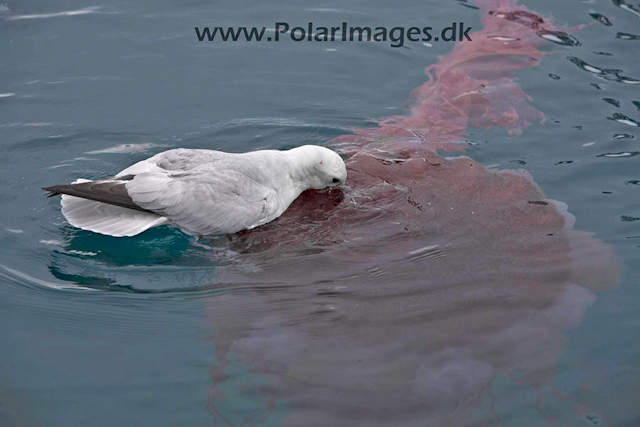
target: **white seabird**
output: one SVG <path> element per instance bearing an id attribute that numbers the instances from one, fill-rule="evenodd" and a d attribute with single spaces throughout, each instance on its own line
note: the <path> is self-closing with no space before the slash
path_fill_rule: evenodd
<path id="1" fill-rule="evenodd" d="M 302 192 L 308 189 L 323 189 L 343 184 L 347 177 L 346 166 L 341 157 L 332 150 L 320 146 L 306 145 L 286 151 L 264 150 L 238 154 L 202 149 L 174 149 L 159 153 L 125 169 L 113 177 L 94 181 L 79 179 L 70 184 L 56 185 L 43 188 L 51 196 L 62 194 L 62 213 L 72 226 L 115 237 L 134 236 L 150 228 L 165 224 L 173 224 L 188 234 L 198 236 L 232 233 L 257 227 L 278 218 Z"/>

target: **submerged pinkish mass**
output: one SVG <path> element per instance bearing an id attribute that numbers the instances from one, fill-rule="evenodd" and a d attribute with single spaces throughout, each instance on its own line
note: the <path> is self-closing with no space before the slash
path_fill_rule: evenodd
<path id="1" fill-rule="evenodd" d="M 468 126 L 487 129 L 499 127 L 506 129 L 510 135 L 517 135 L 537 119 L 544 120 L 544 115 L 529 104 L 532 99 L 520 89 L 513 74 L 517 71 L 537 66 L 541 57 L 546 54 L 538 48 L 550 43 L 544 36 L 548 34 L 565 34 L 562 29 L 511 1 L 478 1 L 484 28 L 471 34 L 472 42 L 456 44 L 452 52 L 440 58 L 438 62 L 424 69 L 429 79 L 412 92 L 413 102 L 408 115 L 394 116 L 379 121 L 379 127 L 372 129 L 354 129 L 355 135 L 362 137 L 365 141 L 378 140 L 390 137 L 410 138 L 434 149 L 443 149 L 451 151 L 464 151 L 464 145 L 453 145 L 463 139 Z M 349 135 L 339 139 L 350 140 Z"/>
<path id="2" fill-rule="evenodd" d="M 564 342 L 563 330 L 581 323 L 584 310 L 595 301 L 594 291 L 608 289 L 617 281 L 618 269 L 611 248 L 572 228 L 573 218 L 562 203 L 547 199 L 526 171 L 490 171 L 468 157 L 444 158 L 433 150 L 461 151 L 464 146 L 458 144 L 468 127 L 500 127 L 515 135 L 543 115 L 529 104 L 530 98 L 518 87 L 513 72 L 537 65 L 544 53 L 538 49 L 548 42 L 541 35 L 561 30 L 512 1 L 478 0 L 485 28 L 471 35 L 474 43 L 461 43 L 427 70 L 429 80 L 413 92 L 414 103 L 408 114 L 380 120 L 380 126 L 337 138 L 331 142 L 345 152 L 349 191 L 305 192 L 280 219 L 265 227 L 235 236 L 231 248 L 243 253 L 242 263 L 226 267 L 221 276 L 222 284 L 239 284 L 242 290 L 209 298 L 208 319 L 216 328 L 214 343 L 219 364 L 210 372 L 214 383 L 209 393 L 209 409 L 218 418 L 225 403 L 222 387 L 232 364 L 239 360 L 251 372 L 272 379 L 264 388 L 264 402 L 251 419 L 267 419 L 282 398 L 287 410 L 285 425 L 472 425 L 495 422 L 490 412 L 475 413 L 496 377 L 518 372 L 517 382 L 539 390 L 550 383 Z"/>

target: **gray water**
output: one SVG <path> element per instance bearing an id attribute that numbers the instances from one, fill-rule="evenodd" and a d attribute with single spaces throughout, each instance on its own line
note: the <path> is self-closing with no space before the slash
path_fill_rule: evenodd
<path id="1" fill-rule="evenodd" d="M 574 227 L 613 247 L 621 279 L 602 292 L 566 294 L 585 310 L 569 325 L 551 327 L 544 333 L 514 337 L 526 351 L 516 357 L 504 356 L 513 344 L 482 347 L 494 360 L 509 359 L 479 383 L 486 366 L 452 355 L 457 344 L 425 346 L 433 318 L 393 323 L 392 340 L 353 344 L 371 329 L 337 315 L 328 319 L 323 313 L 351 304 L 366 313 L 356 319 L 380 319 L 380 329 L 398 320 L 383 309 L 366 308 L 373 297 L 355 286 L 341 299 L 340 280 L 261 280 L 260 263 L 220 238 L 213 255 L 176 229 L 158 228 L 131 239 L 115 239 L 71 228 L 63 219 L 58 202 L 44 197 L 41 186 L 109 176 L 157 152 L 176 147 L 207 148 L 238 152 L 265 148 L 284 149 L 303 144 L 322 144 L 355 128 L 374 127 L 376 119 L 406 112 L 410 92 L 425 82 L 424 68 L 452 49 L 451 43 L 412 44 L 396 49 L 384 43 L 297 43 L 197 42 L 193 26 L 273 26 L 274 22 L 400 26 L 445 25 L 456 20 L 480 29 L 480 13 L 466 2 L 349 3 L 152 1 L 94 4 L 64 0 L 0 2 L 0 142 L 2 150 L 0 236 L 0 425 L 37 426 L 101 425 L 319 425 L 323 424 L 442 425 L 444 418 L 453 425 L 636 425 L 640 420 L 637 398 L 640 393 L 640 303 L 638 254 L 640 249 L 639 156 L 640 89 L 638 68 L 640 5 L 615 1 L 572 2 L 526 1 L 524 5 L 566 27 L 590 24 L 573 34 L 580 46 L 551 45 L 538 66 L 517 72 L 517 82 L 546 119 L 511 137 L 502 129 L 467 129 L 468 156 L 490 169 L 526 169 L 549 198 L 565 202 L 577 220 Z M 411 295 L 423 297 L 413 277 L 439 274 L 437 264 L 402 264 L 402 273 L 371 279 L 382 295 L 401 280 L 416 286 Z M 427 360 L 440 357 L 454 361 L 441 390 L 423 384 L 439 383 L 439 377 L 418 362 L 417 377 L 407 379 L 401 365 L 413 363 L 413 356 Z M 526 378 L 542 353 L 549 380 L 535 386 Z M 343 360 L 345 366 L 361 361 L 350 383 L 337 367 Z M 303 265 L 306 252 L 292 252 L 279 261 Z M 544 321 L 547 312 L 531 304 L 532 317 Z M 344 337 L 348 351 L 325 350 Z M 475 267 L 463 262 L 455 267 L 470 274 Z M 497 317 L 507 312 L 507 304 L 491 309 Z M 405 394 L 426 404 L 403 404 Z M 473 339 L 472 334 L 452 329 L 447 333 Z M 225 280 L 234 274 L 254 280 Z M 276 260 L 280 252 L 265 252 Z"/>

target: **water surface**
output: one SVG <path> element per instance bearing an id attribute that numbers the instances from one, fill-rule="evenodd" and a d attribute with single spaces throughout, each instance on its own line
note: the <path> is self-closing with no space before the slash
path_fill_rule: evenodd
<path id="1" fill-rule="evenodd" d="M 240 425 L 320 424 L 405 425 L 633 425 L 638 419 L 638 294 L 635 287 L 640 230 L 637 124 L 640 120 L 637 56 L 638 6 L 621 2 L 492 2 L 408 3 L 402 8 L 380 2 L 314 5 L 280 1 L 261 4 L 186 2 L 113 2 L 104 6 L 66 0 L 42 4 L 9 1 L 0 6 L 0 53 L 0 138 L 3 150 L 0 273 L 1 339 L 0 419 L 3 425 Z M 342 193 L 305 194 L 282 219 L 254 232 L 213 239 L 203 248 L 175 229 L 163 227 L 130 239 L 116 239 L 71 228 L 64 222 L 57 202 L 44 199 L 40 186 L 114 174 L 134 162 L 173 147 L 211 148 L 237 152 L 263 148 L 287 148 L 307 143 L 332 145 L 343 153 L 350 167 L 349 188 Z M 517 55 L 476 55 L 481 44 L 455 48 L 448 43 L 416 44 L 396 49 L 377 43 L 197 43 L 194 25 L 270 25 L 277 20 L 334 25 L 345 20 L 355 25 L 417 26 L 463 21 L 479 32 L 500 11 L 525 10 L 545 19 L 542 27 L 531 28 L 532 15 L 507 15 L 524 38 Z M 458 64 L 463 74 L 440 74 L 440 94 L 471 118 L 462 120 L 431 95 L 424 68 L 434 64 Z M 490 82 L 490 90 L 466 104 L 455 77 Z M 553 199 L 566 203 L 573 218 Z"/>

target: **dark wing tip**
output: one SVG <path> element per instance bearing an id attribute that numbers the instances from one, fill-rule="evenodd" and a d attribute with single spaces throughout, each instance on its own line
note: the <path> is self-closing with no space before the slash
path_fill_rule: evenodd
<path id="1" fill-rule="evenodd" d="M 42 187 L 42 189 L 48 193 L 46 197 L 53 197 L 61 195 L 61 194 L 65 194 L 64 190 L 64 186 L 65 187 L 69 186 L 68 185 L 61 185 L 52 185 L 48 187 Z"/>
<path id="2" fill-rule="evenodd" d="M 64 184 L 42 187 L 43 190 L 49 193 L 48 197 L 60 195 L 66 195 L 83 198 L 89 200 L 141 211 L 155 213 L 155 212 L 145 209 L 135 204 L 127 192 L 123 181 L 119 178 L 115 180 L 110 179 L 85 182 L 73 184 Z M 125 177 L 128 180 L 133 179 L 133 175 Z"/>
<path id="3" fill-rule="evenodd" d="M 56 185 L 57 186 L 42 187 L 42 190 L 46 191 L 48 194 L 47 193 L 47 198 L 53 197 L 59 195 L 63 193 L 58 192 L 57 189 L 58 186 Z"/>

